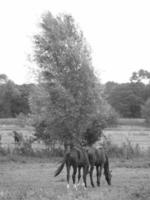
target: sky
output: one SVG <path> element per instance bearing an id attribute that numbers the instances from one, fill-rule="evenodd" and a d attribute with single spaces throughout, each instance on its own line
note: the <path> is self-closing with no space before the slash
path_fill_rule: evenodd
<path id="1" fill-rule="evenodd" d="M 83 32 L 83 33 L 92 49 L 92 57 L 94 69 L 103 84 L 108 81 L 114 81 L 119 83 L 128 82 L 132 74 L 132 72 L 137 71 L 141 68 L 150 71 L 150 0 L 70 0 L 6 0 L 0 2 L 0 27 L 1 25 L 0 34 L 0 74 L 4 73 L 17 84 L 28 83 L 32 81 L 31 69 L 32 67 L 27 58 L 29 54 L 33 52 L 32 44 L 32 36 L 38 32 L 38 23 L 42 14 L 48 10 L 54 15 L 58 15 L 60 13 L 64 13 L 71 14 Z"/>

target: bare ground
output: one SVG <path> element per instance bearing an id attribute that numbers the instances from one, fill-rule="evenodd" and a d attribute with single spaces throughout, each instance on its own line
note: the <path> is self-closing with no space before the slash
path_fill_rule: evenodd
<path id="1" fill-rule="evenodd" d="M 108 186 L 103 176 L 101 180 L 101 187 L 91 188 L 88 176 L 88 187 L 86 191 L 80 186 L 76 192 L 72 187 L 67 191 L 66 184 L 66 170 L 64 170 L 58 177 L 54 178 L 53 176 L 55 169 L 56 171 L 57 163 L 55 162 L 47 162 L 27 162 L 23 163 L 19 162 L 0 162 L 0 200 L 57 200 L 63 199 L 66 200 L 84 200 L 82 199 L 91 200 L 150 200 L 150 168 L 138 167 L 136 166 L 131 168 L 122 166 L 118 167 L 118 163 L 113 161 L 112 166 L 113 173 L 112 182 L 112 186 Z"/>

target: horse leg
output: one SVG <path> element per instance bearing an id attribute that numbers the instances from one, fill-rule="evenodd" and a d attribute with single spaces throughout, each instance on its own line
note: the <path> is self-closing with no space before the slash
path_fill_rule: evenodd
<path id="1" fill-rule="evenodd" d="M 101 174 L 100 170 L 102 170 L 98 167 L 100 166 L 96 166 L 97 178 L 97 186 L 100 186 L 100 178 Z"/>
<path id="2" fill-rule="evenodd" d="M 77 165 L 73 166 L 73 171 L 72 178 L 74 187 L 77 191 L 76 180 L 76 176 L 77 170 L 77 166 L 75 166 Z"/>
<path id="3" fill-rule="evenodd" d="M 100 184 L 100 180 L 102 173 L 103 165 L 100 166 L 99 177 L 99 182 Z"/>
<path id="4" fill-rule="evenodd" d="M 95 187 L 93 181 L 93 174 L 94 166 L 92 165 L 90 169 L 90 179 L 92 187 Z"/>
<path id="5" fill-rule="evenodd" d="M 67 189 L 71 188 L 70 187 L 69 183 L 70 177 L 70 167 L 71 167 L 69 163 L 66 164 L 67 172 Z"/>
<path id="6" fill-rule="evenodd" d="M 87 187 L 86 177 L 88 173 L 88 168 L 87 167 L 83 167 L 83 179 L 85 190 Z"/>
<path id="7" fill-rule="evenodd" d="M 81 167 L 78 167 L 78 185 L 80 185 L 80 184 L 79 181 L 80 183 L 81 173 Z"/>

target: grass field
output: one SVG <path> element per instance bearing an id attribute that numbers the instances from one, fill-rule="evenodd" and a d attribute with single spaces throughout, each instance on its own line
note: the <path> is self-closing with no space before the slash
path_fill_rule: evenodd
<path id="1" fill-rule="evenodd" d="M 72 186 L 68 191 L 66 187 L 66 169 L 58 177 L 54 178 L 53 174 L 57 166 L 56 158 L 50 158 L 20 157 L 22 156 L 8 154 L 7 156 L 0 156 L 0 200 L 71 200 L 150 200 L 150 157 L 136 158 L 130 160 L 120 159 L 115 159 L 111 160 L 110 164 L 112 171 L 112 187 L 108 186 L 103 175 L 101 181 L 101 187 L 92 188 L 89 182 L 89 176 L 88 179 L 88 187 L 86 191 L 80 186 L 76 192 Z M 131 142 L 138 143 L 145 148 L 150 146 L 150 128 L 145 126 L 142 120 L 123 120 L 121 119 L 117 127 L 108 128 L 103 132 L 111 138 L 113 142 L 119 145 L 128 138 Z M 33 127 L 21 125 L 16 119 L 7 119 L 9 120 L 2 119 L 0 122 L 0 133 L 2 136 L 2 141 L 3 145 L 7 144 L 9 147 L 13 142 L 12 133 L 13 129 L 24 134 L 22 135 L 29 137 L 34 133 Z"/>
<path id="2" fill-rule="evenodd" d="M 140 146 L 141 150 L 145 150 L 149 148 L 150 148 L 150 127 L 145 125 L 144 120 L 142 119 L 119 119 L 118 121 L 118 125 L 114 127 L 108 128 L 107 127 L 104 131 L 104 134 L 108 137 L 109 137 L 112 142 L 113 143 L 119 145 L 119 146 L 123 144 L 121 143 L 125 143 L 129 140 L 133 146 L 136 146 L 137 144 Z"/>
<path id="3" fill-rule="evenodd" d="M 5 161 L 1 162 L 0 167 L 0 200 L 63 200 L 115 200 L 150 200 L 150 192 L 149 188 L 150 182 L 150 168 L 145 167 L 145 165 L 138 167 L 132 160 L 132 168 L 130 167 L 119 166 L 119 161 L 112 161 L 111 165 L 113 177 L 112 178 L 112 186 L 108 186 L 103 175 L 101 181 L 101 187 L 91 188 L 88 176 L 88 187 L 85 191 L 80 185 L 77 192 L 72 186 L 68 191 L 66 185 L 66 170 L 64 170 L 58 177 L 54 178 L 53 174 L 56 169 L 57 163 L 49 160 L 37 160 L 23 160 L 23 162 L 15 162 Z"/>

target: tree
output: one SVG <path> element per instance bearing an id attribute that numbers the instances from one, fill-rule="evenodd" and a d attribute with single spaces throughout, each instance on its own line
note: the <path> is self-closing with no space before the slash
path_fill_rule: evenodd
<path id="1" fill-rule="evenodd" d="M 131 117 L 135 118 L 137 117 L 141 117 L 141 106 L 144 102 L 144 94 L 145 86 L 141 83 L 128 83 L 124 84 L 120 84 L 113 89 L 107 97 L 108 103 L 110 103 L 112 106 L 121 116 L 126 117 Z"/>
<path id="2" fill-rule="evenodd" d="M 147 123 L 150 123 L 150 98 L 149 98 L 142 107 L 142 115 L 145 119 Z"/>
<path id="3" fill-rule="evenodd" d="M 133 72 L 131 77 L 130 80 L 132 82 L 140 82 L 144 80 L 148 80 L 150 83 L 150 72 L 149 72 L 146 70 L 141 69 L 137 72 Z"/>
<path id="4" fill-rule="evenodd" d="M 28 103 L 28 98 L 31 85 L 17 85 L 12 81 L 4 74 L 0 74 L 0 116 L 1 118 L 10 117 L 15 117 L 20 113 L 28 114 L 30 111 Z"/>
<path id="5" fill-rule="evenodd" d="M 1 93 L 0 100 L 0 117 L 15 117 L 13 112 L 12 109 L 13 102 L 17 99 L 20 94 L 19 90 L 18 90 L 13 82 L 6 77 L 2 82 L 2 78 L 1 80 L 0 89 L 0 95 Z"/>
<path id="6" fill-rule="evenodd" d="M 144 98 L 146 102 L 150 97 L 150 84 L 147 84 L 145 87 L 145 95 Z"/>
<path id="7" fill-rule="evenodd" d="M 3 74 L 0 74 L 0 85 L 5 84 L 8 82 L 8 78 L 7 75 Z"/>
<path id="8" fill-rule="evenodd" d="M 105 128 L 105 121 L 102 121 L 102 119 L 98 119 L 99 118 L 95 119 L 94 121 L 94 118 L 90 125 L 88 126 L 86 131 L 83 134 L 83 141 L 84 141 L 86 145 L 91 145 L 95 143 L 100 137 L 102 133 L 102 128 Z"/>
<path id="9" fill-rule="evenodd" d="M 18 113 L 23 113 L 27 115 L 29 112 L 30 114 L 29 100 L 29 96 L 33 86 L 35 85 L 31 84 L 24 84 L 22 85 L 16 85 L 16 88 L 19 90 L 20 94 L 19 96 L 14 102 L 12 110 L 15 112 L 13 113 L 20 114 Z"/>
<path id="10" fill-rule="evenodd" d="M 106 100 L 109 96 L 113 91 L 119 84 L 112 81 L 108 81 L 105 85 L 104 88 L 104 93 Z"/>
<path id="11" fill-rule="evenodd" d="M 39 126 L 43 126 L 42 132 L 37 134 L 38 136 L 43 137 L 45 141 L 50 138 L 62 140 L 74 137 L 82 138 L 82 135 L 85 131 L 93 119 L 100 114 L 101 104 L 101 92 L 100 85 L 94 73 L 91 60 L 89 48 L 83 34 L 75 23 L 73 18 L 69 15 L 61 15 L 54 18 L 50 12 L 47 12 L 42 18 L 40 25 L 42 31 L 34 37 L 35 50 L 34 53 L 34 58 L 40 70 L 40 82 L 48 95 L 48 99 L 45 106 L 47 111 L 42 115 L 41 113 L 41 121 L 36 124 L 37 130 L 39 130 Z"/>

